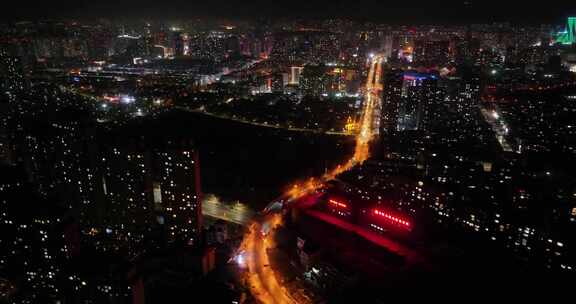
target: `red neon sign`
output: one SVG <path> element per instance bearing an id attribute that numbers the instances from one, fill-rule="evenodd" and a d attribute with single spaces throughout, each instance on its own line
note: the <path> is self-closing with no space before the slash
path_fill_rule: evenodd
<path id="1" fill-rule="evenodd" d="M 374 214 L 384 218 L 391 222 L 392 222 L 405 227 L 410 227 L 411 225 L 411 223 L 402 218 L 398 217 L 395 216 L 385 212 L 375 209 L 373 212 Z"/>
<path id="2" fill-rule="evenodd" d="M 346 208 L 347 208 L 347 205 L 345 204 L 332 199 L 330 199 L 329 202 L 331 204 L 335 206 L 335 207 Z"/>

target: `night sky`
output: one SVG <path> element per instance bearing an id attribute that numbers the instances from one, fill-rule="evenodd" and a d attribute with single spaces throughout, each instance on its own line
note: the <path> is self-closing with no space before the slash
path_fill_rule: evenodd
<path id="1" fill-rule="evenodd" d="M 482 0 L 438 0 L 434 1 L 416 0 L 405 1 L 367 0 L 266 0 L 209 0 L 205 1 L 187 0 L 89 0 L 20 1 L 5 0 L 4 5 L 10 5 L 10 9 L 2 9 L 0 15 L 4 19 L 74 17 L 72 16 L 119 17 L 129 16 L 144 17 L 182 17 L 205 16 L 240 17 L 275 17 L 279 16 L 292 17 L 347 17 L 357 19 L 366 19 L 385 23 L 416 24 L 434 23 L 442 24 L 499 21 L 510 21 L 522 23 L 533 23 L 548 22 L 561 23 L 562 19 L 571 14 L 576 14 L 576 2 L 564 0 L 530 1 Z"/>

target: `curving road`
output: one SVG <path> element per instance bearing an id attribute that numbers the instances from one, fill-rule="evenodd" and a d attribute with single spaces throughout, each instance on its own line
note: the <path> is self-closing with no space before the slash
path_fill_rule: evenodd
<path id="1" fill-rule="evenodd" d="M 269 229 L 263 234 L 263 226 L 275 227 L 282 224 L 281 214 L 267 214 L 262 221 L 253 223 L 246 233 L 239 251 L 244 253 L 247 266 L 245 277 L 252 294 L 260 303 L 311 303 L 309 299 L 299 291 L 293 290 L 284 284 L 281 276 L 271 268 L 267 250 L 274 247 L 274 229 Z M 317 179 L 311 178 L 303 182 L 294 184 L 285 195 L 288 201 L 294 200 L 321 188 L 325 182 L 333 179 L 338 175 L 367 160 L 370 155 L 370 143 L 377 131 L 376 111 L 379 107 L 380 101 L 380 93 L 383 88 L 380 82 L 380 78 L 383 60 L 382 56 L 378 55 L 373 57 L 370 63 L 365 89 L 365 98 L 362 111 L 360 127 L 356 136 L 356 143 L 354 153 L 349 160 Z"/>

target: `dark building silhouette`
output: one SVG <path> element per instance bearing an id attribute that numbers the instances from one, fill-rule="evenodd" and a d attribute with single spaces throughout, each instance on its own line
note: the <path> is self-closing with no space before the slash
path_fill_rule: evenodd
<path id="1" fill-rule="evenodd" d="M 397 130 L 398 119 L 399 111 L 402 95 L 403 75 L 403 71 L 398 69 L 392 69 L 384 71 L 383 82 L 384 89 L 383 92 L 382 100 L 381 129 L 381 134 L 392 133 Z"/>

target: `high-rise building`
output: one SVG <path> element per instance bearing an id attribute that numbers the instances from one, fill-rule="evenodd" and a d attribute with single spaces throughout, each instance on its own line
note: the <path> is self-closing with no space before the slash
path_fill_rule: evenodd
<path id="1" fill-rule="evenodd" d="M 558 42 L 563 44 L 570 45 L 576 43 L 576 17 L 569 17 L 567 21 L 567 25 L 565 31 L 558 34 L 556 40 Z"/>
<path id="2" fill-rule="evenodd" d="M 224 40 L 225 50 L 228 56 L 236 56 L 240 54 L 240 42 L 237 36 L 229 36 Z"/>
<path id="3" fill-rule="evenodd" d="M 130 255 L 136 255 L 144 246 L 144 240 L 146 236 L 152 229 L 154 221 L 151 186 L 152 180 L 152 174 L 150 166 L 151 156 L 146 150 L 121 147 L 111 147 L 100 152 L 98 166 L 100 170 L 97 178 L 101 181 L 98 186 L 102 189 L 103 196 L 102 200 L 93 205 L 93 210 L 86 215 L 90 217 L 97 217 L 90 220 L 96 230 L 108 237 L 103 245 L 105 247 L 119 246 L 114 240 L 123 240 L 123 244 Z"/>
<path id="4" fill-rule="evenodd" d="M 384 70 L 383 81 L 383 85 L 384 87 L 382 99 L 382 107 L 380 128 L 381 127 L 380 134 L 395 132 L 397 129 L 399 110 L 402 97 L 403 71 L 398 69 Z"/>
<path id="5" fill-rule="evenodd" d="M 481 49 L 480 44 L 480 39 L 472 37 L 469 31 L 465 39 L 462 39 L 455 41 L 455 60 L 458 65 L 469 64 L 475 63 Z"/>
<path id="6" fill-rule="evenodd" d="M 32 133 L 24 137 L 22 156 L 28 172 L 28 179 L 36 184 L 38 192 L 45 197 L 57 197 L 60 204 L 77 217 L 85 236 L 94 238 L 96 246 L 108 251 L 122 251 L 130 256 L 136 256 L 153 240 L 161 243 L 178 241 L 187 244 L 196 244 L 200 241 L 201 213 L 200 201 L 201 197 L 198 158 L 196 150 L 190 145 L 173 145 L 166 147 L 152 144 L 148 147 L 133 143 L 124 136 L 116 141 L 106 144 L 103 138 L 95 139 L 94 135 L 72 125 L 56 124 L 48 128 L 51 135 L 36 136 Z"/>
<path id="7" fill-rule="evenodd" d="M 65 58 L 86 58 L 88 54 L 87 45 L 86 41 L 82 39 L 74 38 L 67 39 L 61 39 L 62 56 Z"/>
<path id="8" fill-rule="evenodd" d="M 411 72 L 404 73 L 404 79 L 402 89 L 402 100 L 399 108 L 398 123 L 397 127 L 399 131 L 418 130 L 422 128 L 422 121 L 426 111 L 426 105 L 427 101 L 426 94 L 426 87 L 430 86 L 428 75 Z"/>
<path id="9" fill-rule="evenodd" d="M 434 103 L 439 102 L 441 97 L 441 93 L 438 87 L 437 75 L 426 74 L 411 72 L 405 72 L 402 87 L 402 96 L 400 105 L 398 108 L 398 123 L 397 128 L 399 131 L 420 130 L 425 130 L 429 124 L 429 112 Z"/>
<path id="10" fill-rule="evenodd" d="M 450 53 L 449 41 L 437 41 L 425 39 L 420 39 L 415 41 L 414 52 L 414 58 L 413 60 L 419 64 L 427 66 L 443 66 L 449 63 Z"/>
<path id="11" fill-rule="evenodd" d="M 464 102 L 465 102 L 471 105 L 477 105 L 480 100 L 481 85 L 480 72 L 479 68 L 470 67 L 468 68 L 460 68 L 459 74 L 462 80 L 462 87 L 459 89 L 464 98 Z"/>
<path id="12" fill-rule="evenodd" d="M 112 49 L 114 38 L 111 33 L 99 28 L 98 29 L 94 29 L 85 37 L 87 46 L 88 58 L 91 60 L 103 60 L 112 54 Z"/>
<path id="13" fill-rule="evenodd" d="M 10 135 L 7 127 L 10 114 L 11 103 L 15 101 L 17 94 L 24 88 L 24 80 L 22 67 L 18 58 L 9 56 L 5 50 L 0 49 L 0 163 L 11 163 L 12 156 L 11 158 Z"/>
<path id="14" fill-rule="evenodd" d="M 303 67 L 297 66 L 293 66 L 291 67 L 290 68 L 290 77 L 289 84 L 293 85 L 297 85 L 300 83 L 300 79 L 303 69 Z"/>
<path id="15" fill-rule="evenodd" d="M 432 119 L 430 113 L 435 104 L 440 102 L 442 98 L 442 91 L 438 86 L 437 75 L 425 74 L 413 72 L 405 72 L 395 69 L 384 71 L 383 81 L 384 87 L 382 99 L 381 125 L 381 133 L 388 133 L 397 131 L 416 130 L 426 130 L 430 124 Z"/>
<path id="16" fill-rule="evenodd" d="M 284 84 L 283 73 L 274 73 L 276 74 L 272 75 L 271 84 L 271 91 L 275 93 L 282 93 L 284 90 Z"/>
<path id="17" fill-rule="evenodd" d="M 113 38 L 113 49 L 114 55 L 119 55 L 119 56 L 123 55 L 132 56 L 141 56 L 143 43 L 141 41 L 143 37 L 137 36 L 121 35 Z"/>
<path id="18" fill-rule="evenodd" d="M 444 96 L 444 92 L 438 84 L 438 79 L 435 75 L 431 75 L 422 81 L 421 88 L 421 94 L 420 119 L 418 129 L 426 131 L 430 131 L 432 125 L 438 117 L 435 117 L 436 112 L 435 109 L 437 109 L 439 105 L 442 101 Z"/>
<path id="19" fill-rule="evenodd" d="M 180 241 L 190 245 L 198 243 L 200 239 L 201 223 L 201 199 L 198 154 L 193 148 L 186 146 L 178 146 L 147 148 L 134 145 L 130 146 L 121 145 L 111 148 L 106 148 L 99 153 L 100 159 L 102 191 L 104 195 L 104 202 L 95 208 L 101 211 L 96 213 L 106 215 L 100 222 L 106 224 L 102 229 L 113 236 L 112 239 L 123 239 L 130 244 L 130 254 L 138 254 L 146 239 L 154 235 L 167 242 Z M 159 236 L 158 231 L 162 232 Z"/>
<path id="20" fill-rule="evenodd" d="M 191 149 L 172 148 L 155 151 L 153 161 L 155 162 L 154 183 L 155 196 L 159 190 L 161 197 L 155 197 L 154 201 L 156 209 L 160 214 L 160 218 L 166 228 L 168 235 L 168 239 L 173 240 L 179 239 L 184 241 L 189 244 L 193 244 L 198 243 L 202 225 L 200 181 L 200 175 L 197 151 Z"/>
<path id="21" fill-rule="evenodd" d="M 6 127 L 4 122 L 0 121 L 0 165 L 5 164 L 11 164 L 13 159 L 11 145 L 9 135 Z M 7 112 L 5 103 L 0 102 L 0 111 Z M 4 119 L 4 115 L 0 114 L 0 120 L 5 120 Z"/>
<path id="22" fill-rule="evenodd" d="M 13 100 L 16 94 L 24 89 L 25 84 L 23 67 L 20 58 L 11 55 L 4 49 L 0 48 L 0 89 L 3 93 L 7 94 L 9 99 Z"/>
<path id="23" fill-rule="evenodd" d="M 179 31 L 175 31 L 173 32 L 172 33 L 172 47 L 174 51 L 174 56 L 178 56 L 176 57 L 187 55 L 189 54 L 189 36 L 185 33 L 183 33 Z"/>
<path id="24" fill-rule="evenodd" d="M 392 35 L 388 35 L 384 36 L 382 48 L 383 50 L 383 54 L 385 58 L 391 58 L 393 51 L 393 39 Z"/>
<path id="25" fill-rule="evenodd" d="M 299 85 L 302 95 L 315 96 L 320 96 L 327 93 L 329 88 L 329 76 L 326 67 L 323 65 L 306 65 L 302 71 L 301 77 Z"/>
<path id="26" fill-rule="evenodd" d="M 0 165 L 3 174 L 0 177 L 0 197 L 2 198 L 0 206 L 0 268 L 3 272 L 3 284 L 8 286 L 8 292 L 3 292 L 3 298 L 12 303 L 12 289 L 18 288 L 19 300 L 23 302 L 48 301 L 47 296 L 56 298 L 62 294 L 62 289 L 59 280 L 65 270 L 63 266 L 72 249 L 71 244 L 65 242 L 62 229 L 66 224 L 64 220 L 64 211 L 51 201 L 40 198 L 31 190 L 19 168 Z M 18 273 L 17 279 L 13 276 Z"/>

